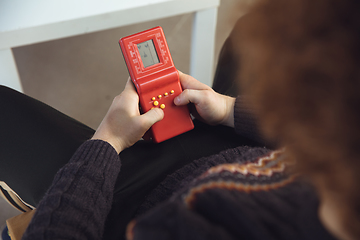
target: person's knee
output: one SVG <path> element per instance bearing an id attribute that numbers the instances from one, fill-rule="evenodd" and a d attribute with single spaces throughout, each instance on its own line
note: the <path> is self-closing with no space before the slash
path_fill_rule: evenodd
<path id="1" fill-rule="evenodd" d="M 0 85 L 0 104 L 1 110 L 3 110 L 11 106 L 13 107 L 14 102 L 16 102 L 15 99 L 17 99 L 21 96 L 23 95 L 23 94 L 9 87 L 2 85 Z"/>
<path id="2" fill-rule="evenodd" d="M 2 85 L 0 85 L 0 93 L 3 93 L 8 92 L 12 90 L 14 91 L 16 91 L 6 86 Z"/>
<path id="3" fill-rule="evenodd" d="M 18 93 L 18 91 L 6 86 L 2 85 L 0 85 L 0 96 L 4 97 L 15 93 Z"/>

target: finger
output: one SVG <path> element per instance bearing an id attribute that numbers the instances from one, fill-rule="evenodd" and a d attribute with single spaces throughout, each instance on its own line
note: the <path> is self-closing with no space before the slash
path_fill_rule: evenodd
<path id="1" fill-rule="evenodd" d="M 123 96 L 128 99 L 133 99 L 133 101 L 138 102 L 139 97 L 138 96 L 137 92 L 133 83 L 130 78 L 131 77 L 129 77 L 124 89 L 124 91 L 122 93 Z"/>
<path id="2" fill-rule="evenodd" d="M 154 124 L 159 121 L 161 121 L 164 117 L 164 111 L 158 108 L 153 108 L 155 109 L 152 109 L 140 116 L 141 117 L 143 122 L 143 126 L 147 129 L 148 129 Z"/>
<path id="3" fill-rule="evenodd" d="M 183 73 L 182 72 L 178 70 L 179 74 L 179 78 L 183 89 L 192 89 L 203 90 L 211 88 L 205 84 L 202 83 L 191 76 Z"/>
<path id="4" fill-rule="evenodd" d="M 130 77 L 129 77 L 126 83 L 124 90 L 130 91 L 133 92 L 135 91 L 136 92 L 135 86 L 134 86 L 133 82 L 132 82 Z"/>
<path id="5" fill-rule="evenodd" d="M 192 103 L 197 104 L 201 102 L 203 98 L 203 92 L 204 91 L 200 90 L 187 89 L 184 91 L 174 99 L 175 106 L 176 105 L 180 106 L 182 105 L 186 105 L 190 103 Z"/>

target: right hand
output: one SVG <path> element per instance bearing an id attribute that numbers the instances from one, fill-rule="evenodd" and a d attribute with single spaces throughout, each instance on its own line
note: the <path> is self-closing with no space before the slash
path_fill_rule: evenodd
<path id="1" fill-rule="evenodd" d="M 192 103 L 195 105 L 196 111 L 193 115 L 208 124 L 212 125 L 216 125 L 220 124 L 232 127 L 234 127 L 234 112 L 235 98 L 234 98 L 217 93 L 211 88 L 192 77 L 179 71 L 179 75 L 181 84 L 184 90 L 181 94 L 174 99 L 174 103 L 179 106 L 183 105 L 187 105 L 188 103 Z"/>
<path id="2" fill-rule="evenodd" d="M 149 111 L 144 114 L 140 115 L 138 104 L 139 104 L 139 98 L 134 86 L 129 78 L 123 92 L 115 98 L 109 110 L 94 135 L 92 139 L 98 139 L 106 141 L 112 145 L 118 153 L 136 143 L 153 124 L 163 119 L 164 113 L 160 108 L 156 108 Z"/>

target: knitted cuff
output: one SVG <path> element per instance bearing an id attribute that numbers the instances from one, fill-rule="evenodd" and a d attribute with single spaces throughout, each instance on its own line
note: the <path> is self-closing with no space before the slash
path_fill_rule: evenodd
<path id="1" fill-rule="evenodd" d="M 234 114 L 234 120 L 235 130 L 237 134 L 244 136 L 252 140 L 254 140 L 260 143 L 264 142 L 263 141 L 263 138 L 259 132 L 257 120 L 255 112 L 250 103 L 250 101 L 248 97 L 244 96 L 238 96 L 236 99 L 235 103 Z"/>

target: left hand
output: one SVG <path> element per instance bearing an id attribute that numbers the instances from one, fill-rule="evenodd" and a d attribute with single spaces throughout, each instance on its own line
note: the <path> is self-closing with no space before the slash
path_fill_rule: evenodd
<path id="1" fill-rule="evenodd" d="M 181 94 L 174 99 L 174 103 L 179 106 L 188 104 L 193 103 L 196 109 L 196 113 L 193 113 L 196 117 L 210 125 L 216 125 L 220 124 L 232 127 L 234 127 L 234 112 L 235 98 L 234 98 L 217 93 L 210 87 L 200 82 L 191 76 L 183 73 L 179 71 L 179 75 L 181 84 L 184 90 Z"/>
<path id="2" fill-rule="evenodd" d="M 115 149 L 119 153 L 137 142 L 153 124 L 163 119 L 165 113 L 160 108 L 155 108 L 141 115 L 139 111 L 139 98 L 134 86 L 129 78 L 124 90 L 120 95 L 116 96 L 109 110 L 92 138 L 93 139 L 98 139 L 109 142 Z"/>

